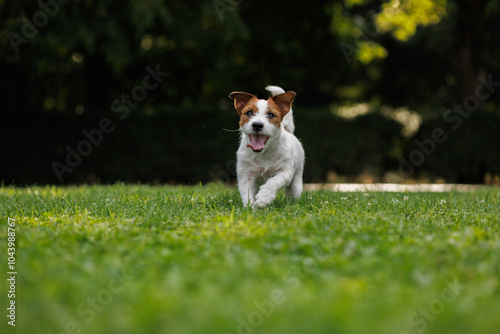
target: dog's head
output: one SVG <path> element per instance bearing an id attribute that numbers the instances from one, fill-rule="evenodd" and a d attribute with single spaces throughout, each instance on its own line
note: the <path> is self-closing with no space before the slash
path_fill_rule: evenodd
<path id="1" fill-rule="evenodd" d="M 228 96 L 234 100 L 234 106 L 240 116 L 240 121 L 239 123 L 241 132 L 246 136 L 248 136 L 249 142 L 247 146 L 255 152 L 262 152 L 265 148 L 267 143 L 281 131 L 281 123 L 285 115 L 290 111 L 293 100 L 296 94 L 292 90 L 272 97 L 267 100 L 259 99 L 254 95 L 244 92 L 233 92 Z"/>

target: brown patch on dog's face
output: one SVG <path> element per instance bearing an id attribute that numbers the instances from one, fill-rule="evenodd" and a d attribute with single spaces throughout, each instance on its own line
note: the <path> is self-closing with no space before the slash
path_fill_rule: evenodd
<path id="1" fill-rule="evenodd" d="M 240 115 L 240 119 L 239 126 L 241 127 L 245 124 L 249 122 L 252 117 L 258 112 L 258 109 L 256 105 L 257 98 L 254 99 L 256 100 L 250 100 L 241 110 Z"/>
<path id="2" fill-rule="evenodd" d="M 252 101 L 254 102 L 258 100 L 257 97 L 249 93 L 243 92 L 232 92 L 228 97 L 234 100 L 234 106 L 237 111 L 240 115 L 240 117 L 243 113 L 243 111 L 248 104 Z"/>
<path id="3" fill-rule="evenodd" d="M 279 127 L 285 115 L 290 111 L 293 100 L 296 94 L 292 91 L 291 91 L 276 95 L 268 99 L 268 110 L 267 112 L 269 116 L 269 120 L 271 124 L 275 124 Z M 271 114 L 275 116 L 270 116 Z"/>
<path id="4" fill-rule="evenodd" d="M 270 99 L 266 102 L 268 102 L 268 108 L 266 112 L 266 116 L 269 120 L 269 123 L 275 125 L 279 128 L 283 119 L 283 117 L 287 114 L 282 111 L 272 99 Z"/>
<path id="5" fill-rule="evenodd" d="M 228 97 L 234 100 L 234 106 L 240 116 L 240 120 L 239 125 L 241 127 L 248 122 L 253 115 L 258 111 L 256 104 L 258 98 L 250 93 L 242 92 L 232 92 Z"/>

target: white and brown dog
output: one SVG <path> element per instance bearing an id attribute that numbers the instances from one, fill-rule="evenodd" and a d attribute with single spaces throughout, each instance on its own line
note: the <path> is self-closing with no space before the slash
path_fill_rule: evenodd
<path id="1" fill-rule="evenodd" d="M 296 94 L 292 91 L 285 92 L 282 88 L 275 86 L 267 86 L 266 88 L 273 96 L 267 100 L 259 99 L 254 95 L 243 92 L 233 92 L 228 96 L 234 100 L 234 105 L 240 116 L 240 123 L 241 140 L 237 155 L 237 171 L 238 187 L 244 206 L 250 205 L 254 207 L 264 207 L 274 200 L 279 189 L 286 187 L 286 193 L 288 197 L 299 198 L 303 190 L 302 178 L 304 163 L 304 151 L 301 144 L 294 134 L 294 125 L 292 111 L 292 103 Z"/>

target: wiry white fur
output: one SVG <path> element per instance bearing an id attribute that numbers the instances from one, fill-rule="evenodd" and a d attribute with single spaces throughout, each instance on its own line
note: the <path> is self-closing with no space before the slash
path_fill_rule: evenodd
<path id="1" fill-rule="evenodd" d="M 238 187 L 244 206 L 263 207 L 269 204 L 276 198 L 276 194 L 279 189 L 286 187 L 286 196 L 294 198 L 300 198 L 303 189 L 302 178 L 305 157 L 303 148 L 300 142 L 293 134 L 293 126 L 291 132 L 282 128 L 285 120 L 281 123 L 282 127 L 271 124 L 266 116 L 268 104 L 267 100 L 259 100 L 256 104 L 257 110 L 251 120 L 241 127 L 241 142 L 237 154 L 237 169 Z M 264 127 L 258 134 L 270 136 L 262 152 L 255 152 L 247 146 L 250 142 L 248 135 L 254 133 L 252 123 L 257 121 L 264 123 Z M 293 125 L 293 118 L 290 111 L 285 117 L 289 117 L 287 125 Z"/>
<path id="2" fill-rule="evenodd" d="M 290 110 L 284 118 L 281 124 L 283 128 L 292 134 L 294 134 L 295 125 L 294 124 L 293 115 L 293 111 L 291 107 Z M 268 85 L 265 89 L 270 92 L 272 96 L 274 96 L 280 94 L 285 93 L 284 89 L 280 88 L 282 87 L 277 86 Z"/>

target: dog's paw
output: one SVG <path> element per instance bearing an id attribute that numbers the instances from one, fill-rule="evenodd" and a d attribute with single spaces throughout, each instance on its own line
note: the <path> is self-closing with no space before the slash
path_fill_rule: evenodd
<path id="1" fill-rule="evenodd" d="M 252 206 L 256 207 L 261 208 L 266 206 L 273 201 L 276 197 L 276 193 L 265 189 L 261 189 L 257 195 L 256 194 L 254 205 Z"/>
<path id="2" fill-rule="evenodd" d="M 254 201 L 251 199 L 242 199 L 242 203 L 244 207 L 251 206 L 255 205 L 254 204 Z"/>
<path id="3" fill-rule="evenodd" d="M 252 206 L 254 210 L 257 208 L 262 208 L 266 206 L 268 205 L 266 204 L 270 204 L 266 202 L 261 200 L 257 200 Z"/>

